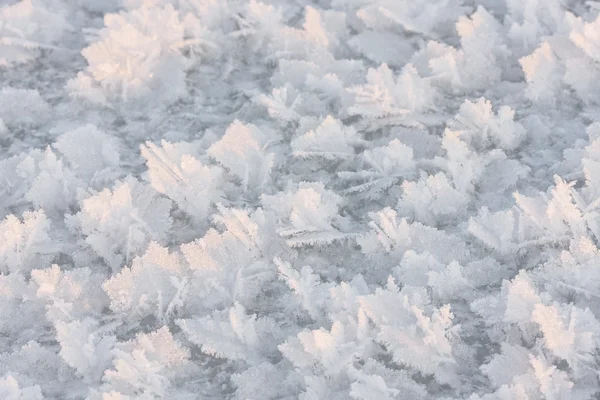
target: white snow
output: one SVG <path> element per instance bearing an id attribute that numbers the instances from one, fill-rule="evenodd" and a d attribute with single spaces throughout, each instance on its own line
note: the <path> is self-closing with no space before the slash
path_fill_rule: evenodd
<path id="1" fill-rule="evenodd" d="M 193 399 L 412 400 L 594 400 L 600 395 L 600 2 L 573 0 L 0 0 L 0 400 L 189 400 Z"/>

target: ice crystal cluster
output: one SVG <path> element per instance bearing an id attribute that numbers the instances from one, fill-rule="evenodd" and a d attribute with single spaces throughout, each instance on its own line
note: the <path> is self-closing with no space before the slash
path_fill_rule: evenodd
<path id="1" fill-rule="evenodd" d="M 190 400 L 194 399 L 283 400 L 594 400 L 600 397 L 600 1 L 571 0 L 0 0 L 0 400 Z"/>

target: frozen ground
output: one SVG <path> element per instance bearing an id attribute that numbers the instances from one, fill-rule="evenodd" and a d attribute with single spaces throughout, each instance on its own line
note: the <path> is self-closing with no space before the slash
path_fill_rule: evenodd
<path id="1" fill-rule="evenodd" d="M 584 400 L 600 397 L 600 2 L 575 0 L 74 0 L 0 0 L 0 399 L 14 400 L 357 399 Z"/>

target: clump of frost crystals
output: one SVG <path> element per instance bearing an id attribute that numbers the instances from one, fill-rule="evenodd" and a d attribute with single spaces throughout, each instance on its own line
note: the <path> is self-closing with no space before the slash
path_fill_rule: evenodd
<path id="1" fill-rule="evenodd" d="M 435 225 L 440 222 L 445 218 L 454 218 L 462 216 L 469 202 L 469 198 L 467 194 L 456 189 L 448 178 L 443 172 L 426 177 L 421 177 L 419 181 L 413 182 L 405 181 L 402 185 L 403 192 L 398 204 L 398 208 L 402 210 L 402 214 L 412 215 L 417 221 L 431 225 Z"/>
<path id="2" fill-rule="evenodd" d="M 147 244 L 152 240 L 160 241 L 165 239 L 171 224 L 171 219 L 170 215 L 171 203 L 168 199 L 162 198 L 150 187 L 130 177 L 123 181 L 116 184 L 113 190 L 106 189 L 81 201 L 81 211 L 67 218 L 68 225 L 75 232 L 82 235 L 84 242 L 114 270 L 118 270 L 135 255 L 144 250 Z"/>
<path id="3" fill-rule="evenodd" d="M 265 151 L 268 144 L 268 136 L 257 127 L 251 124 L 244 124 L 236 120 L 227 129 L 225 135 L 208 149 L 208 154 L 222 165 L 228 170 L 240 181 L 243 188 L 250 191 L 258 191 L 266 184 L 273 166 L 275 154 Z"/>
<path id="4" fill-rule="evenodd" d="M 184 38 L 185 28 L 178 11 L 170 4 L 164 6 L 144 4 L 140 8 L 115 14 L 106 14 L 104 18 L 105 27 L 99 31 L 99 40 L 83 50 L 82 54 L 88 62 L 87 72 L 80 72 L 77 77 L 69 82 L 68 87 L 74 96 L 83 98 L 95 103 L 106 104 L 115 101 L 151 101 L 172 102 L 185 93 L 185 71 L 187 62 L 180 49 L 185 43 Z"/>
<path id="5" fill-rule="evenodd" d="M 61 1 L 53 0 L 46 1 L 38 0 L 22 0 L 13 2 L 4 2 L 0 10 L 0 67 L 30 62 L 40 55 L 41 50 L 46 49 L 52 50 L 58 48 L 56 46 L 66 30 L 70 28 L 66 18 L 65 6 Z M 64 49 L 57 49 L 63 52 Z"/>
<path id="6" fill-rule="evenodd" d="M 248 315 L 244 307 L 236 303 L 229 310 L 217 311 L 210 316 L 198 319 L 186 320 L 178 320 L 177 324 L 183 331 L 190 341 L 200 347 L 203 352 L 219 358 L 226 358 L 232 360 L 245 361 L 249 363 L 256 363 L 264 360 L 274 352 L 274 346 L 267 341 L 277 328 L 269 318 L 258 318 L 254 315 Z"/>
<path id="7" fill-rule="evenodd" d="M 151 332 L 139 334 L 129 341 L 122 342 L 115 346 L 111 353 L 113 357 L 112 368 L 106 369 L 102 378 L 103 383 L 100 390 L 94 390 L 87 399 L 91 400 L 139 398 L 159 398 L 178 397 L 177 390 L 172 387 L 176 385 L 178 379 L 188 378 L 190 373 L 195 370 L 189 361 L 190 352 L 175 339 L 167 326 Z"/>
<path id="8" fill-rule="evenodd" d="M 181 307 L 187 291 L 185 271 L 181 264 L 180 256 L 176 253 L 170 253 L 156 242 L 151 242 L 144 255 L 135 258 L 130 267 L 124 268 L 117 274 L 104 282 L 103 287 L 110 299 L 110 307 L 116 313 L 126 316 L 132 321 L 137 321 L 148 316 L 154 316 L 161 322 L 167 322 L 178 312 Z"/>
<path id="9" fill-rule="evenodd" d="M 347 89 L 349 93 L 354 95 L 354 104 L 349 107 L 347 111 L 348 115 L 358 115 L 367 119 L 367 126 L 375 125 L 375 127 L 388 124 L 411 125 L 418 125 L 418 115 L 429 111 L 435 108 L 433 102 L 436 96 L 436 90 L 431 85 L 428 79 L 421 77 L 412 65 L 406 65 L 398 77 L 394 76 L 393 72 L 386 64 L 382 64 L 378 69 L 369 69 L 366 77 L 367 83 Z"/>
<path id="10" fill-rule="evenodd" d="M 444 306 L 439 309 L 425 310 L 424 304 L 419 304 L 423 299 L 400 290 L 390 278 L 385 289 L 379 288 L 374 294 L 362 297 L 359 301 L 366 314 L 375 325 L 378 332 L 376 338 L 386 344 L 393 356 L 394 361 L 408 365 L 426 374 L 433 374 L 442 382 L 451 378 L 455 362 L 452 356 L 452 337 L 457 330 L 452 321 L 454 317 L 449 306 Z M 414 328 L 403 331 L 407 325 Z M 395 310 L 394 305 L 400 306 Z"/>
<path id="11" fill-rule="evenodd" d="M 503 27 L 484 7 L 478 6 L 477 10 L 469 16 L 463 15 L 456 20 L 456 30 L 460 38 L 460 48 L 455 48 L 443 42 L 431 41 L 422 49 L 416 53 L 411 61 L 422 75 L 431 79 L 443 89 L 455 93 L 467 93 L 483 89 L 500 81 L 502 76 L 501 62 L 507 57 L 508 53 L 502 33 Z"/>
<path id="12" fill-rule="evenodd" d="M 31 386 L 27 386 L 19 385 L 19 383 L 12 375 L 8 374 L 0 378 L 0 396 L 5 399 L 10 400 L 43 400 L 43 396 L 39 385 Z"/>
<path id="13" fill-rule="evenodd" d="M 222 172 L 220 168 L 205 165 L 196 158 L 197 154 L 193 146 L 183 143 L 173 144 L 163 140 L 160 147 L 149 142 L 141 146 L 141 154 L 145 158 L 148 169 L 148 179 L 153 188 L 171 199 L 184 211 L 194 218 L 198 222 L 203 222 L 208 216 L 211 204 L 220 197 L 219 187 L 222 183 Z"/>
<path id="14" fill-rule="evenodd" d="M 435 0 L 426 2 L 405 0 L 379 0 L 351 1 L 333 0 L 334 6 L 339 8 L 360 7 L 356 12 L 357 15 L 367 27 L 376 31 L 394 31 L 398 29 L 408 32 L 421 34 L 435 37 L 449 33 L 453 22 L 469 9 L 462 6 L 461 1 L 453 0 Z"/>
<path id="15" fill-rule="evenodd" d="M 483 98 L 479 98 L 476 103 L 466 100 L 461 106 L 458 113 L 449 124 L 452 129 L 459 131 L 461 139 L 468 143 L 474 148 L 479 150 L 491 147 L 498 147 L 505 150 L 511 150 L 517 148 L 524 139 L 526 133 L 524 127 L 519 123 L 514 121 L 515 111 L 507 106 L 500 107 L 495 115 L 492 109 L 492 102 Z"/>
<path id="16" fill-rule="evenodd" d="M 60 250 L 60 246 L 52 241 L 50 234 L 51 223 L 43 211 L 24 213 L 22 220 L 13 215 L 7 216 L 0 224 L 0 232 L 2 232 L 2 241 L 0 245 L 0 272 L 4 273 L 13 272 L 29 273 L 33 269 L 45 266 L 55 257 Z"/>
<path id="17" fill-rule="evenodd" d="M 572 87 L 585 104 L 598 104 L 600 98 L 597 93 L 600 87 L 598 83 L 599 70 L 597 65 L 600 58 L 600 52 L 598 48 L 598 44 L 600 40 L 597 33 L 600 28 L 600 14 L 592 22 L 584 22 L 581 17 L 577 18 L 569 13 L 569 19 L 571 27 L 571 31 L 568 36 L 574 46 L 580 51 L 566 61 L 566 69 L 563 81 Z"/>
<path id="18" fill-rule="evenodd" d="M 89 124 L 65 133 L 60 136 L 53 145 L 64 157 L 68 162 L 70 166 L 77 174 L 82 179 L 90 183 L 91 187 L 99 187 L 106 183 L 113 181 L 119 175 L 121 143 L 117 138 L 111 136 L 100 130 L 94 125 Z"/>
<path id="19" fill-rule="evenodd" d="M 326 244 L 338 239 L 342 239 L 347 236 L 336 227 L 336 222 L 343 222 L 338 213 L 338 208 L 342 202 L 342 198 L 336 194 L 324 188 L 323 184 L 315 183 L 301 182 L 294 189 L 271 196 L 263 195 L 261 201 L 266 208 L 274 211 L 285 223 L 279 231 L 279 235 L 286 238 L 286 242 L 293 247 L 311 244 Z"/>
<path id="20" fill-rule="evenodd" d="M 342 123 L 331 116 L 327 116 L 316 129 L 311 130 L 291 141 L 294 156 L 305 158 L 316 158 L 320 157 L 328 160 L 345 159 L 355 155 L 354 146 L 361 144 L 362 140 L 359 138 L 355 129 L 351 127 L 346 127 Z"/>
<path id="21" fill-rule="evenodd" d="M 530 54 L 520 59 L 519 61 L 525 75 L 528 86 L 525 94 L 532 102 L 542 105 L 554 105 L 561 92 L 562 85 L 562 78 L 564 74 L 564 66 L 562 66 L 556 54 L 555 50 L 548 42 L 544 42 Z"/>
<path id="22" fill-rule="evenodd" d="M 361 153 L 359 158 L 361 167 L 356 171 L 341 171 L 337 174 L 343 181 L 348 181 L 349 185 L 345 192 L 349 194 L 357 194 L 361 197 L 371 199 L 378 199 L 383 197 L 395 184 L 403 179 L 413 177 L 415 173 L 416 165 L 412 148 L 402 143 L 397 139 L 393 139 L 386 145 L 365 150 Z"/>
<path id="23" fill-rule="evenodd" d="M 42 98 L 37 90 L 27 89 L 18 89 L 11 87 L 4 87 L 0 92 L 0 119 L 7 128 L 11 129 L 21 129 L 34 128 L 46 123 L 50 116 L 51 109 L 48 103 Z M 0 138 L 2 133 L 0 130 Z"/>
<path id="24" fill-rule="evenodd" d="M 442 146 L 446 152 L 446 167 L 449 174 L 453 179 L 455 187 L 461 191 L 472 192 L 481 187 L 484 191 L 503 190 L 512 187 L 529 172 L 529 168 L 508 157 L 505 151 L 510 151 L 522 143 L 526 135 L 524 127 L 519 123 L 514 121 L 514 112 L 511 108 L 504 106 L 499 109 L 497 115 L 493 113 L 491 103 L 481 97 L 476 103 L 466 100 L 453 120 L 449 121 L 445 130 L 442 141 Z M 492 173 L 496 175 L 494 183 L 483 178 L 486 173 Z"/>

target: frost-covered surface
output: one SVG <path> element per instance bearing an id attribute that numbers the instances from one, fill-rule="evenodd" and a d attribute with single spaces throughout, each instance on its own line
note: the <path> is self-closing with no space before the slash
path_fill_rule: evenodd
<path id="1" fill-rule="evenodd" d="M 600 2 L 574 0 L 47 0 L 4 0 L 0 5 L 0 400 L 304 399 L 592 400 L 600 394 Z"/>

